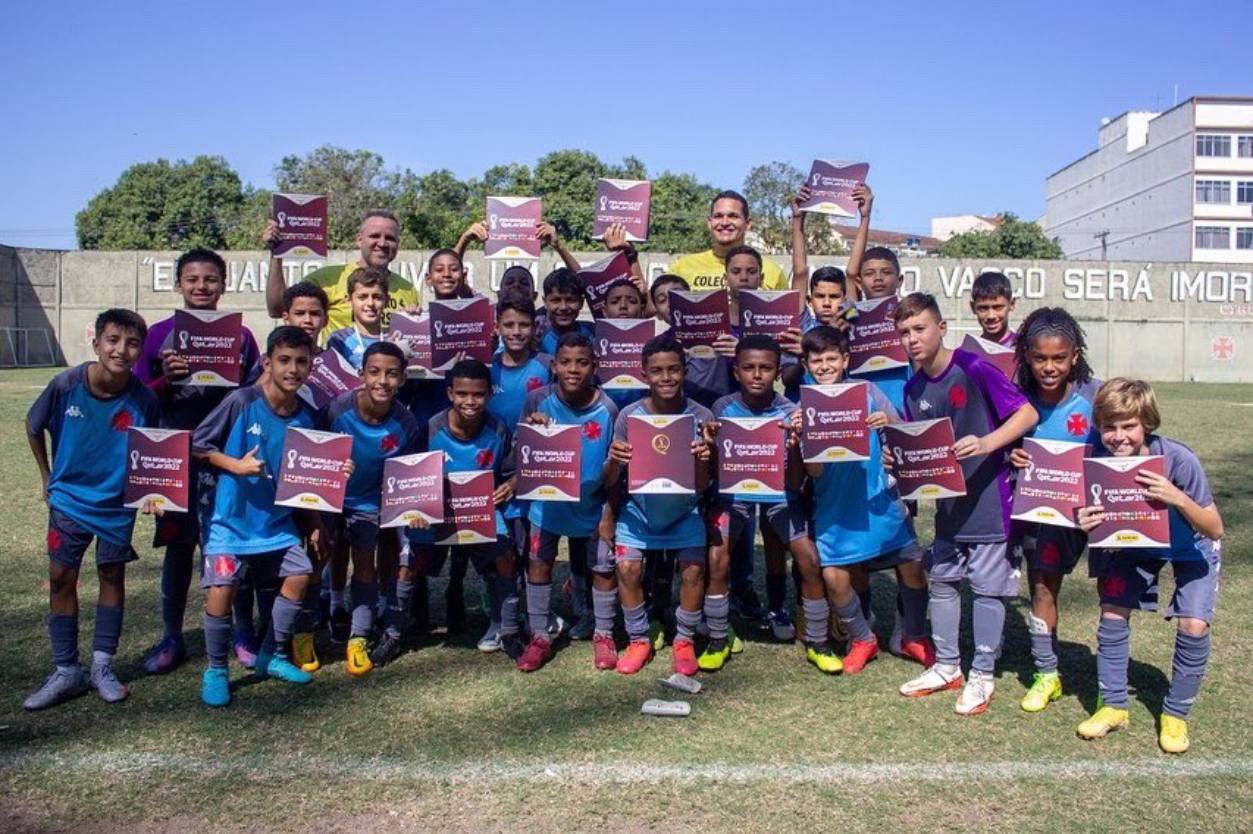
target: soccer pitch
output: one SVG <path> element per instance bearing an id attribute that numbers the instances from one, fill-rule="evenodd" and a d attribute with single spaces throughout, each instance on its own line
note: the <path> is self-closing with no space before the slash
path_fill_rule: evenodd
<path id="1" fill-rule="evenodd" d="M 1096 591 L 1082 564 L 1062 589 L 1060 636 L 1064 697 L 1040 715 L 1026 715 L 1016 705 L 1032 677 L 1024 597 L 1011 606 L 995 698 L 987 714 L 968 719 L 953 714 L 954 692 L 908 701 L 895 691 L 918 667 L 884 654 L 856 678 L 826 677 L 804 662 L 801 648 L 749 633 L 746 650 L 704 683 L 686 720 L 640 716 L 644 699 L 673 696 L 656 683 L 671 670 L 668 648 L 634 679 L 592 669 L 590 642 L 565 645 L 542 671 L 524 676 L 501 654 L 482 655 L 473 646 L 484 621 L 472 609 L 468 631 L 446 644 L 439 629 L 421 647 L 363 679 L 350 679 L 330 642 L 318 637 L 324 667 L 307 687 L 255 681 L 232 665 L 237 697 L 228 710 L 209 711 L 197 699 L 204 660 L 196 590 L 187 615 L 189 663 L 166 677 L 143 677 L 140 654 L 159 636 L 160 554 L 149 548 L 151 521 L 141 518 L 134 538 L 142 560 L 131 566 L 119 671 L 133 695 L 116 707 L 89 695 L 43 713 L 25 714 L 20 702 L 49 672 L 44 505 L 22 427 L 26 409 L 53 373 L 47 370 L 0 372 L 0 478 L 8 521 L 0 530 L 0 615 L 4 636 L 0 667 L 0 779 L 5 831 L 394 830 L 620 830 L 965 828 L 1035 830 L 1247 830 L 1253 817 L 1253 726 L 1248 709 L 1253 648 L 1253 492 L 1247 484 L 1253 465 L 1253 385 L 1161 384 L 1164 432 L 1193 446 L 1209 474 L 1226 527 L 1220 600 L 1208 673 L 1191 721 L 1192 752 L 1169 758 L 1156 747 L 1156 719 L 1168 683 L 1174 630 L 1160 615 L 1140 614 L 1132 619 L 1131 727 L 1100 742 L 1082 742 L 1073 730 L 1095 705 Z M 96 586 L 94 571 L 83 571 L 81 645 L 89 650 Z M 882 577 L 874 586 L 881 634 L 891 619 L 894 584 Z M 433 620 L 442 624 L 443 580 L 433 582 Z M 469 580 L 466 603 L 473 608 L 478 582 Z M 1161 595 L 1172 591 L 1166 570 Z"/>

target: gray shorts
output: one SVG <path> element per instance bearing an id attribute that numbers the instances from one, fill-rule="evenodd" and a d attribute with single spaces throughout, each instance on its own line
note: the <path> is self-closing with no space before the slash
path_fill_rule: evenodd
<path id="1" fill-rule="evenodd" d="M 285 549 L 250 555 L 208 554 L 203 556 L 201 587 L 205 588 L 226 586 L 237 587 L 246 581 L 254 586 L 265 584 L 264 580 L 312 574 L 313 566 L 304 548 L 299 545 L 293 545 Z"/>
<path id="2" fill-rule="evenodd" d="M 1013 597 L 1019 594 L 1020 563 L 1005 541 L 984 543 L 955 542 L 937 538 L 928 550 L 923 564 L 931 581 L 958 582 L 967 578 L 974 593 L 983 596 Z"/>
<path id="3" fill-rule="evenodd" d="M 1146 557 L 1138 557 L 1127 551 L 1093 550 L 1090 559 L 1094 575 L 1099 576 L 1098 589 L 1101 603 L 1135 610 L 1154 611 L 1158 609 L 1158 576 L 1167 564 L 1171 565 L 1176 588 L 1164 613 L 1164 618 L 1189 617 L 1212 623 L 1216 607 L 1221 566 L 1221 545 L 1206 541 L 1200 545 L 1206 559 L 1177 561 Z"/>
<path id="4" fill-rule="evenodd" d="M 784 501 L 764 503 L 719 500 L 709 511 L 707 522 L 710 545 L 737 542 L 754 520 L 760 518 L 763 528 L 768 527 L 780 542 L 786 543 L 807 537 L 809 533 L 805 502 L 798 500 L 794 502 Z"/>
<path id="5" fill-rule="evenodd" d="M 688 547 L 668 549 L 643 549 L 617 543 L 614 548 L 614 561 L 644 561 L 648 559 L 664 558 L 668 557 L 679 563 L 699 564 L 704 565 L 707 560 L 707 551 L 705 547 Z"/>

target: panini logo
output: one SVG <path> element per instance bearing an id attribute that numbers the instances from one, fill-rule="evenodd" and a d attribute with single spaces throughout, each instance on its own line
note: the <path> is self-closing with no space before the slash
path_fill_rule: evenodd
<path id="1" fill-rule="evenodd" d="M 1140 541 L 1141 537 L 1138 533 L 1132 532 L 1122 532 L 1115 535 L 1115 541 L 1126 544 L 1134 543 Z"/>

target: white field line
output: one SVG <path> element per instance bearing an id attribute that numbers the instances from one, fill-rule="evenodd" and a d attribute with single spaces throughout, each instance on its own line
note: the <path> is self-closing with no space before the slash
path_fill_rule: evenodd
<path id="1" fill-rule="evenodd" d="M 1253 777 L 1253 758 L 1145 758 L 1128 760 L 982 761 L 977 762 L 782 764 L 687 763 L 683 764 L 628 763 L 621 762 L 600 764 L 531 761 L 446 763 L 373 758 L 306 756 L 221 755 L 208 758 L 194 755 L 119 751 L 74 753 L 9 753 L 0 755 L 0 773 L 18 774 L 48 770 L 133 776 L 147 772 L 178 773 L 201 777 L 299 778 L 320 777 L 352 781 L 395 781 L 497 784 L 520 779 L 602 785 L 715 782 L 797 784 L 801 783 L 858 784 L 901 781 L 944 782 L 1042 780 L 1048 781 L 1198 777 Z"/>

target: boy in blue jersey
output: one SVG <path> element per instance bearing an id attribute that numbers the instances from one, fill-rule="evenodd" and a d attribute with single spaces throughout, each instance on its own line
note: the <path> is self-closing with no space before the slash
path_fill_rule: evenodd
<path id="1" fill-rule="evenodd" d="M 819 325 L 826 325 L 846 330 L 850 324 L 844 316 L 847 301 L 855 297 L 849 290 L 845 271 L 835 266 L 824 266 L 810 274 L 807 254 L 808 240 L 804 227 L 807 214 L 800 206 L 810 198 L 811 193 L 809 187 L 802 187 L 791 203 L 792 233 L 792 289 L 801 293 L 806 302 L 802 305 L 800 328 L 802 334 Z M 873 203 L 873 193 L 865 183 L 859 183 L 851 192 L 852 198 L 857 202 L 861 218 L 848 261 L 848 274 L 856 275 L 865 252 L 869 234 L 869 226 Z M 785 385 L 790 383 L 785 374 Z"/>
<path id="2" fill-rule="evenodd" d="M 582 282 L 575 270 L 567 267 L 559 267 L 546 276 L 542 284 L 543 301 L 545 310 L 546 327 L 538 335 L 540 352 L 551 356 L 555 353 L 558 340 L 567 332 L 580 332 L 590 337 L 595 334 L 592 324 L 578 319 L 584 303 L 584 290 Z"/>
<path id="3" fill-rule="evenodd" d="M 378 566 L 375 553 L 388 545 L 394 554 L 394 535 L 388 543 L 380 540 L 379 515 L 384 465 L 387 459 L 416 452 L 419 428 L 413 415 L 395 399 L 405 380 L 406 357 L 397 344 L 378 342 L 366 348 L 361 373 L 361 388 L 336 397 L 327 407 L 321 421 L 327 430 L 353 437 L 353 470 L 347 485 L 337 538 L 348 539 L 353 567 L 349 589 L 352 605 L 350 634 L 346 649 L 346 672 L 355 678 L 367 674 L 375 664 L 382 665 L 394 659 L 400 651 L 399 632 L 393 629 L 382 637 L 373 655 L 368 650 L 367 641 L 373 631 L 378 600 Z"/>
<path id="4" fill-rule="evenodd" d="M 189 513 L 165 512 L 156 526 L 153 547 L 166 547 L 161 580 L 161 606 L 164 631 L 162 639 L 145 654 L 144 667 L 149 674 L 167 673 L 182 663 L 186 656 L 183 638 L 183 625 L 196 548 L 200 541 L 212 500 L 213 472 L 193 461 L 189 484 Z M 145 339 L 144 355 L 135 368 L 135 375 L 156 393 L 161 406 L 160 427 L 191 431 L 232 391 L 230 387 L 183 384 L 190 371 L 185 360 L 175 351 L 173 315 L 154 324 Z M 225 288 L 226 262 L 212 250 L 196 248 L 181 254 L 175 264 L 175 291 L 182 296 L 185 309 L 215 311 Z M 255 660 L 255 639 L 252 633 L 252 595 L 242 593 L 236 607 L 234 652 L 245 666 Z M 259 351 L 250 329 L 242 328 L 240 348 L 240 385 L 251 385 L 260 373 Z"/>
<path id="5" fill-rule="evenodd" d="M 937 662 L 900 688 L 901 695 L 919 697 L 963 686 L 959 638 L 961 619 L 960 582 L 968 578 L 974 595 L 972 622 L 975 650 L 970 674 L 954 707 L 959 715 L 973 715 L 985 712 L 993 695 L 995 666 L 1003 634 L 1006 597 L 1017 596 L 1020 572 L 1015 556 L 1008 546 L 1010 500 L 1009 465 L 1005 450 L 1033 428 L 1039 419 L 1036 410 L 998 369 L 973 354 L 943 346 L 947 329 L 934 296 L 915 292 L 902 300 L 894 313 L 896 328 L 909 357 L 918 369 L 905 388 L 905 415 L 908 420 L 950 419 L 956 439 L 953 449 L 965 475 L 966 495 L 936 501 L 935 538 L 925 558 L 929 581 L 932 630 Z"/>
<path id="6" fill-rule="evenodd" d="M 32 405 L 26 417 L 27 438 L 41 477 L 43 494 L 49 508 L 48 537 L 50 614 L 47 621 L 55 669 L 43 686 L 24 701 L 25 710 L 48 708 L 94 688 L 108 704 L 124 700 L 129 693 L 112 668 L 123 623 L 125 564 L 138 558 L 130 544 L 136 511 L 123 507 L 129 427 L 156 426 L 159 410 L 156 398 L 131 371 L 142 351 L 147 328 L 142 318 L 128 310 L 110 309 L 97 316 L 92 345 L 98 359 L 57 374 Z M 85 674 L 78 660 L 78 581 L 82 559 L 94 537 L 96 541 L 96 561 L 99 586 L 90 674 Z M 51 438 L 51 463 L 43 433 Z"/>
<path id="7" fill-rule="evenodd" d="M 995 271 L 987 271 L 977 276 L 972 285 L 970 307 L 980 325 L 981 331 L 981 338 L 1008 347 L 1014 346 L 1017 334 L 1010 324 L 1010 316 L 1015 306 L 1012 285 L 1005 274 Z"/>
<path id="8" fill-rule="evenodd" d="M 314 344 L 314 356 L 322 350 L 319 346 L 322 332 L 326 326 L 329 307 L 329 303 L 325 290 L 309 282 L 301 281 L 286 288 L 283 294 L 283 323 L 300 328 L 309 335 Z"/>
<path id="9" fill-rule="evenodd" d="M 612 283 L 606 291 L 604 302 L 604 319 L 639 319 L 646 318 L 647 303 L 646 296 L 632 280 L 623 278 Z M 621 409 L 645 396 L 648 389 L 638 388 L 616 388 L 604 390 L 617 408 Z"/>
<path id="10" fill-rule="evenodd" d="M 1016 344 L 1018 370 L 1016 383 L 1039 413 L 1039 423 L 1026 437 L 1088 444 L 1091 453 L 1101 446 L 1091 409 L 1098 385 L 1086 360 L 1084 334 L 1078 323 L 1064 309 L 1044 307 L 1034 311 L 1023 321 Z M 1033 660 L 1037 668 L 1033 683 L 1019 705 L 1027 712 L 1040 712 L 1063 694 L 1058 671 L 1057 600 L 1063 578 L 1072 571 L 1086 545 L 1086 537 L 1080 530 L 1053 525 L 1014 521 L 1012 527 L 1011 546 L 1027 564 L 1032 608 L 1028 618 Z M 1023 448 L 1012 449 L 1010 463 L 1020 471 L 1031 465 L 1031 456 Z"/>
<path id="11" fill-rule="evenodd" d="M 192 453 L 219 470 L 213 510 L 204 547 L 202 586 L 207 589 L 203 622 L 208 665 L 203 675 L 201 697 L 206 705 L 220 707 L 230 704 L 228 660 L 231 606 L 237 584 L 248 577 L 256 589 L 259 607 L 271 609 L 270 623 L 256 659 L 255 674 L 304 685 L 312 676 L 291 663 L 286 652 L 313 568 L 301 541 L 304 534 L 316 550 L 325 553 L 326 535 L 319 515 L 274 505 L 277 481 L 274 475 L 289 427 L 315 428 L 317 414 L 297 395 L 310 370 L 312 343 L 306 331 L 287 325 L 276 328 L 268 337 L 261 380 L 254 385 L 234 391 L 197 428 L 192 439 Z"/>
<path id="12" fill-rule="evenodd" d="M 387 269 L 370 267 L 356 269 L 347 279 L 347 290 L 352 317 L 352 324 L 331 334 L 326 347 L 340 353 L 357 371 L 361 371 L 365 349 L 381 340 L 382 314 L 388 308 L 389 292 L 389 274 Z"/>
<path id="13" fill-rule="evenodd" d="M 878 645 L 859 593 L 869 586 L 869 572 L 894 568 L 898 580 L 901 640 L 897 653 L 928 668 L 934 661 L 934 651 L 926 635 L 927 582 L 922 566 L 923 553 L 918 546 L 909 516 L 881 463 L 881 444 L 877 429 L 901 419 L 893 406 L 873 383 L 867 383 L 867 424 L 871 430 L 869 461 L 830 464 L 805 464 L 813 485 L 814 520 L 813 532 L 828 598 L 850 643 L 840 667 L 846 675 L 857 674 L 878 655 Z M 803 337 L 807 384 L 836 384 L 844 382 L 850 354 L 847 332 L 819 325 Z M 822 670 L 825 657 L 819 652 L 817 658 L 809 658 Z M 799 411 L 792 419 L 800 424 Z"/>
<path id="14" fill-rule="evenodd" d="M 517 602 L 518 595 L 515 574 L 516 545 L 505 522 L 504 513 L 512 497 L 515 474 L 511 434 L 502 422 L 490 414 L 487 407 L 492 394 L 491 373 L 487 366 L 477 360 L 465 359 L 456 363 L 447 374 L 449 408 L 431 418 L 418 448 L 444 452 L 445 473 L 491 470 L 494 475 L 496 542 L 462 545 L 451 548 L 462 551 L 491 589 L 492 621 L 499 624 L 499 644 L 514 660 L 523 652 L 518 635 Z M 415 580 L 439 574 L 449 554 L 450 545 L 435 545 L 435 537 L 428 525 L 418 520 L 408 532 L 408 549 L 402 552 L 395 590 L 398 611 L 406 608 L 405 596 L 412 592 Z"/>
<path id="15" fill-rule="evenodd" d="M 1118 457 L 1156 455 L 1164 457 L 1165 475 L 1144 471 L 1136 477 L 1149 499 L 1168 505 L 1170 547 L 1157 550 L 1091 551 L 1090 561 L 1096 563 L 1101 612 L 1097 634 L 1097 674 L 1101 700 L 1095 713 L 1076 729 L 1081 739 L 1097 739 L 1129 724 L 1128 672 L 1131 610 L 1156 610 L 1158 576 L 1169 562 L 1176 586 L 1164 616 L 1177 621 L 1170 686 L 1163 701 L 1158 742 L 1164 753 L 1183 754 L 1189 747 L 1187 716 L 1199 693 L 1210 652 L 1210 628 L 1216 608 L 1224 526 L 1202 464 L 1192 450 L 1180 442 L 1157 434 L 1161 418 L 1154 392 L 1147 382 L 1117 377 L 1105 383 L 1095 396 L 1094 415 L 1102 443 L 1097 455 Z M 1088 532 L 1104 519 L 1104 508 L 1098 505 L 1079 510 L 1079 527 Z"/>
<path id="16" fill-rule="evenodd" d="M 673 644 L 675 672 L 691 676 L 699 670 L 693 641 L 702 616 L 707 541 L 700 503 L 710 481 L 712 413 L 684 395 L 685 357 L 683 347 L 668 333 L 650 339 L 642 351 L 642 364 L 649 387 L 649 396 L 623 409 L 615 420 L 613 441 L 605 471 L 605 483 L 609 485 L 608 509 L 615 522 L 613 537 L 618 587 L 629 643 L 615 668 L 622 674 L 636 674 L 653 656 L 643 589 L 643 561 L 672 555 L 681 576 L 680 602 L 676 610 L 676 637 Z M 688 452 L 695 458 L 695 494 L 658 495 L 628 493 L 624 469 L 630 465 L 633 447 L 627 442 L 629 417 L 634 414 L 693 415 L 694 432 Z"/>
<path id="17" fill-rule="evenodd" d="M 592 596 L 591 629 L 585 629 L 582 617 L 571 632 L 592 633 L 595 666 L 599 669 L 614 669 L 618 660 L 611 633 L 617 608 L 617 593 L 611 550 L 598 547 L 597 531 L 606 499 L 604 471 L 618 409 L 604 391 L 595 387 L 596 356 L 591 340 L 581 333 L 567 333 L 561 338 L 553 368 L 555 383 L 529 394 L 523 411 L 531 424 L 579 425 L 582 437 L 579 502 L 532 501 L 528 506 L 530 529 L 527 570 L 527 610 L 532 639 L 516 665 L 523 672 L 537 671 L 551 656 L 551 638 L 547 631 L 551 607 L 552 572 L 560 539 L 564 536 L 569 546 L 572 604 L 577 616 L 586 608 L 584 599 L 588 589 L 588 572 L 592 574 Z"/>
<path id="18" fill-rule="evenodd" d="M 866 300 L 897 296 L 900 285 L 900 269 L 898 257 L 889 249 L 882 247 L 872 247 L 866 250 L 864 258 L 855 271 L 853 262 L 849 264 L 848 275 L 855 276 L 862 296 Z M 907 365 L 889 369 L 851 374 L 855 378 L 873 382 L 889 399 L 897 410 L 903 413 L 905 385 L 912 375 L 911 368 Z"/>
<path id="19" fill-rule="evenodd" d="M 808 537 L 806 513 L 799 491 L 804 475 L 791 418 L 797 407 L 774 390 L 782 356 L 779 344 L 766 335 L 749 335 L 737 341 L 734 370 L 740 391 L 717 400 L 712 411 L 714 419 L 774 417 L 789 432 L 787 445 L 788 495 L 784 500 L 717 493 L 708 516 L 709 554 L 708 582 L 704 599 L 704 617 L 709 630 L 709 643 L 698 659 L 699 668 L 710 672 L 722 668 L 730 654 L 728 580 L 732 552 L 759 515 L 766 551 L 791 552 L 801 580 L 800 596 L 806 623 L 806 656 L 825 671 L 838 671 L 838 660 L 830 648 L 827 636 L 829 612 L 813 542 Z M 784 577 L 782 570 L 769 573 L 767 582 L 775 576 Z"/>

